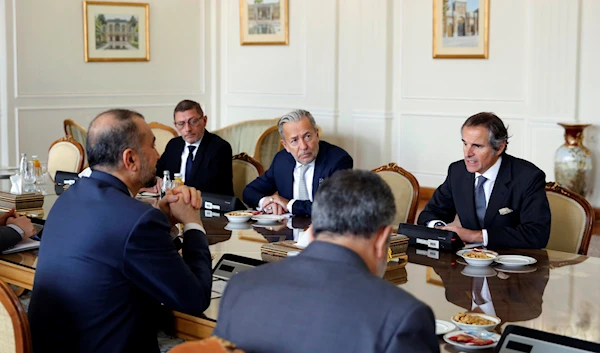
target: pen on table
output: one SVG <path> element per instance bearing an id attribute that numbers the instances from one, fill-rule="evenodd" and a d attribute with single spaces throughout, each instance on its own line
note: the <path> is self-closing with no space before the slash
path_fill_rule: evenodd
<path id="1" fill-rule="evenodd" d="M 41 241 L 41 239 L 36 235 L 32 235 L 34 236 L 29 237 L 34 240 Z"/>

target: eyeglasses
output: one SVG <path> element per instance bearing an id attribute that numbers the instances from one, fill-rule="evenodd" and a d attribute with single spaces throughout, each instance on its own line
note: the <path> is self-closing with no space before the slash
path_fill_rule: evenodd
<path id="1" fill-rule="evenodd" d="M 192 118 L 187 121 L 182 121 L 176 122 L 174 123 L 177 128 L 179 129 L 183 128 L 186 124 L 186 123 L 190 125 L 191 127 L 195 127 L 199 125 L 202 118 Z"/>

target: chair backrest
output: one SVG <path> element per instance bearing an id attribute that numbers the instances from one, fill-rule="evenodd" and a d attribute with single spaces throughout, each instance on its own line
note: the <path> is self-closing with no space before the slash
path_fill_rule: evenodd
<path id="1" fill-rule="evenodd" d="M 175 346 L 168 352 L 173 353 L 244 353 L 244 351 L 239 349 L 232 343 L 228 341 L 222 339 L 215 336 L 213 336 L 200 340 L 186 342 Z"/>
<path id="2" fill-rule="evenodd" d="M 273 126 L 276 126 L 278 118 L 274 119 L 250 120 L 230 125 L 214 131 L 213 132 L 231 144 L 233 156 L 234 155 L 245 152 L 252 157 L 255 153 L 255 148 L 258 140 L 265 130 Z"/>
<path id="3" fill-rule="evenodd" d="M 51 177 L 53 181 L 57 170 L 78 173 L 83 169 L 84 158 L 84 151 L 82 145 L 75 140 L 70 136 L 66 137 L 63 137 L 53 142 L 50 147 L 48 153 L 48 162 L 47 166 L 50 177 Z"/>
<path id="4" fill-rule="evenodd" d="M 243 152 L 232 157 L 233 181 L 234 195 L 241 200 L 244 188 L 251 182 L 264 173 L 264 169 L 260 163 L 245 153 Z"/>
<path id="5" fill-rule="evenodd" d="M 0 353 L 28 353 L 32 352 L 32 341 L 28 319 L 25 311 L 16 295 L 6 283 L 0 280 Z"/>
<path id="6" fill-rule="evenodd" d="M 279 151 L 283 149 L 279 132 L 277 126 L 272 126 L 263 132 L 263 133 L 259 138 L 256 144 L 254 155 L 254 159 L 260 162 L 265 169 L 269 169 L 270 166 L 274 157 Z"/>
<path id="7" fill-rule="evenodd" d="M 417 180 L 411 173 L 400 167 L 395 163 L 388 164 L 371 170 L 378 174 L 390 187 L 394 195 L 396 207 L 396 216 L 392 225 L 396 227 L 401 223 L 414 223 L 418 204 L 419 192 L 419 185 Z"/>
<path id="8" fill-rule="evenodd" d="M 84 163 L 87 164 L 87 153 L 86 149 L 87 143 L 87 129 L 70 119 L 65 119 L 63 123 L 65 133 L 65 137 L 71 136 L 79 143 L 80 143 L 83 148 L 84 152 Z"/>
<path id="9" fill-rule="evenodd" d="M 150 122 L 149 125 L 156 139 L 155 142 L 156 149 L 161 156 L 165 149 L 168 142 L 173 138 L 178 136 L 176 130 L 166 125 L 156 122 Z"/>
<path id="10" fill-rule="evenodd" d="M 594 210 L 587 200 L 578 194 L 571 191 L 561 186 L 555 182 L 550 182 L 546 184 L 546 194 L 549 202 L 552 220 L 551 221 L 550 238 L 546 248 L 548 249 L 571 253 L 577 253 L 586 255 L 589 247 L 594 220 Z"/>

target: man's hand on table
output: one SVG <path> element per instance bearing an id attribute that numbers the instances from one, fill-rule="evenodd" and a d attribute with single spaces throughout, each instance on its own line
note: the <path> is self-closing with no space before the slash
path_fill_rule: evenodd
<path id="1" fill-rule="evenodd" d="M 187 224 L 188 223 L 195 223 L 202 224 L 199 210 L 202 205 L 201 192 L 192 187 L 184 186 L 179 186 L 167 192 L 165 196 L 159 201 L 158 206 L 170 219 L 172 224 L 179 223 Z"/>
<path id="2" fill-rule="evenodd" d="M 439 229 L 451 231 L 455 232 L 460 238 L 463 242 L 468 243 L 479 243 L 483 242 L 483 234 L 481 230 L 472 230 L 464 228 L 459 226 L 453 225 L 446 225 L 448 226 L 438 227 Z"/>
<path id="3" fill-rule="evenodd" d="M 265 213 L 269 214 L 280 215 L 288 212 L 287 205 L 290 201 L 288 200 L 280 196 L 281 195 L 274 194 L 264 200 L 263 203 L 262 209 Z"/>
<path id="4" fill-rule="evenodd" d="M 38 233 L 30 219 L 24 216 L 16 215 L 13 217 L 9 217 L 6 222 L 7 226 L 11 224 L 16 226 L 20 228 L 24 232 L 23 239 L 27 239 Z"/>
<path id="5" fill-rule="evenodd" d="M 14 208 L 13 207 L 10 211 L 2 213 L 0 213 L 0 226 L 6 226 L 7 224 L 7 220 L 12 217 L 16 217 L 16 213 Z"/>

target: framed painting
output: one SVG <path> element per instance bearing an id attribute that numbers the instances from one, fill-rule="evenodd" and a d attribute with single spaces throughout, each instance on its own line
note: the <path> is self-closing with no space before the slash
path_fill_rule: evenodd
<path id="1" fill-rule="evenodd" d="M 241 45 L 287 45 L 289 39 L 288 22 L 289 24 L 288 9 L 288 0 L 240 0 L 240 41 Z"/>
<path id="2" fill-rule="evenodd" d="M 433 0 L 433 58 L 488 58 L 489 36 L 489 20 L 490 0 Z"/>
<path id="3" fill-rule="evenodd" d="M 149 61 L 149 5 L 145 3 L 83 1 L 84 55 L 85 62 L 145 61 Z"/>

